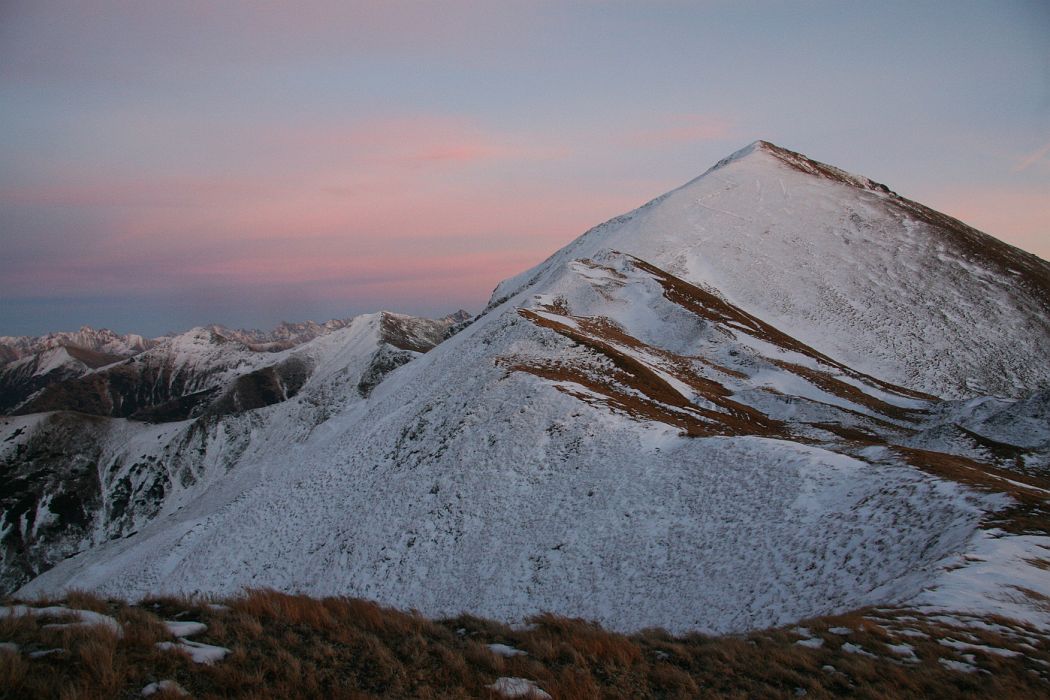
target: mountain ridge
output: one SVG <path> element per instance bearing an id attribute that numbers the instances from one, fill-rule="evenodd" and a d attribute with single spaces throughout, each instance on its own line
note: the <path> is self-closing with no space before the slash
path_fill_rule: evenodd
<path id="1" fill-rule="evenodd" d="M 1050 597 L 1034 564 L 1047 538 L 1044 440 L 1002 431 L 997 414 L 1024 421 L 1042 416 L 1048 329 L 1037 294 L 998 269 L 1001 263 L 969 258 L 956 233 L 909 214 L 886 190 L 858 187 L 790 166 L 760 147 L 623 216 L 595 227 L 534 268 L 498 285 L 486 312 L 423 355 L 415 355 L 363 391 L 360 386 L 383 324 L 374 318 L 361 349 L 338 348 L 322 377 L 290 400 L 197 424 L 207 468 L 193 462 L 194 479 L 166 493 L 154 510 L 23 585 L 20 595 L 59 591 L 74 584 L 125 597 L 168 591 L 226 593 L 247 585 L 365 597 L 435 615 L 469 612 L 514 621 L 543 610 L 592 619 L 619 630 L 661 625 L 673 630 L 741 631 L 859 607 L 917 601 L 933 608 L 963 604 L 982 614 L 1003 614 L 1050 627 L 1050 617 L 1033 601 L 1010 599 L 994 585 L 971 586 L 981 594 L 962 601 L 955 582 L 977 582 L 988 569 Z M 11 422 L 0 437 L 6 455 L 27 443 Z M 117 480 L 106 476 L 115 457 L 101 450 L 97 472 L 104 494 Z M 141 427 L 143 445 L 176 425 Z M 1015 397 L 976 400 L 991 387 Z M 983 564 L 958 567 L 977 548 Z M 39 418 L 18 417 L 18 430 Z M 122 460 L 115 474 L 131 476 Z"/>

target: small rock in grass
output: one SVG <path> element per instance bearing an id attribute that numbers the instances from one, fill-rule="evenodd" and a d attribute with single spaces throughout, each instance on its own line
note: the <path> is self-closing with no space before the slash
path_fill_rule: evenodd
<path id="1" fill-rule="evenodd" d="M 972 673 L 977 671 L 979 668 L 971 664 L 950 659 L 940 658 L 938 660 L 941 665 L 950 670 L 966 673 Z"/>

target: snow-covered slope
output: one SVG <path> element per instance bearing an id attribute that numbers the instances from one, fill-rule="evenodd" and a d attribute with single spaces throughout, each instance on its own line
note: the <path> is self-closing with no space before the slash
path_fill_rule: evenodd
<path id="1" fill-rule="evenodd" d="M 350 325 L 354 318 L 334 319 L 321 323 L 310 321 L 293 323 L 283 322 L 270 331 L 262 331 L 254 329 L 232 329 L 219 325 L 211 325 L 208 329 L 226 338 L 240 342 L 254 350 L 276 352 L 297 346 Z M 414 323 L 425 321 L 427 326 L 436 329 L 440 328 L 445 329 L 473 318 L 470 313 L 462 309 L 438 320 L 420 319 L 387 312 L 389 318 L 415 318 Z M 436 340 L 428 338 L 427 344 L 428 348 L 440 341 L 441 332 Z"/>
<path id="2" fill-rule="evenodd" d="M 128 356 L 144 351 L 157 344 L 163 339 L 151 339 L 135 334 L 120 335 L 108 329 L 95 329 L 84 325 L 80 330 L 71 332 L 57 332 L 38 337 L 30 336 L 0 336 L 0 358 L 15 359 L 63 346 L 70 346 L 107 355 Z"/>
<path id="3" fill-rule="evenodd" d="M 944 571 L 981 538 L 982 519 L 998 508 L 1001 535 L 1040 523 L 1046 477 L 912 445 L 960 414 L 937 398 L 985 390 L 1011 395 L 1046 383 L 1045 264 L 860 179 L 759 142 L 680 189 L 586 234 L 536 269 L 499 285 L 487 313 L 434 349 L 394 370 L 363 399 L 360 379 L 325 370 L 293 400 L 246 414 L 265 449 L 246 451 L 227 466 L 228 473 L 127 536 L 66 560 L 21 589 L 25 595 L 75 586 L 132 596 L 163 591 L 231 592 L 245 585 L 362 596 L 431 614 L 472 613 L 514 620 L 541 610 L 590 618 L 623 630 L 656 625 L 675 630 L 737 631 L 865 605 L 916 599 L 925 589 L 948 590 Z M 1002 400 L 997 408 L 1036 416 L 1040 402 Z"/>
<path id="4" fill-rule="evenodd" d="M 21 336 L 0 336 L 0 414 L 11 412 L 50 385 L 79 377 L 95 369 L 144 351 L 161 341 L 132 334 L 119 335 L 107 329 L 96 330 L 86 326 L 75 332 L 58 332 L 39 337 Z"/>
<path id="5" fill-rule="evenodd" d="M 592 257 L 602 248 L 633 254 L 692 283 L 715 289 L 726 299 L 844 363 L 898 384 L 947 398 L 990 394 L 1015 397 L 1050 381 L 1050 263 L 895 194 L 885 187 L 759 140 L 721 162 L 699 178 L 629 214 L 594 228 L 537 268 L 501 284 L 492 296 L 495 303 L 529 285 L 541 285 L 572 259 Z"/>
<path id="6" fill-rule="evenodd" d="M 285 324 L 269 335 L 239 331 L 226 335 L 217 327 L 199 327 L 165 339 L 151 349 L 124 360 L 110 356 L 108 362 L 64 368 L 62 375 L 46 369 L 57 362 L 49 356 L 66 351 L 81 356 L 85 351 L 59 347 L 9 364 L 0 375 L 0 382 L 11 376 L 13 388 L 1 394 L 12 412 L 22 414 L 61 410 L 157 422 L 181 420 L 202 415 L 239 412 L 283 401 L 297 393 L 318 363 L 327 357 L 322 348 L 331 349 L 347 338 L 360 336 L 362 324 L 376 327 L 374 341 L 388 347 L 387 358 L 378 364 L 388 370 L 410 358 L 412 353 L 426 351 L 438 343 L 453 323 L 452 317 L 435 321 L 384 312 L 326 324 L 305 324 L 298 339 L 282 338 L 290 326 Z M 49 372 L 36 382 L 24 381 L 13 371 L 30 364 L 41 365 Z"/>
<path id="7" fill-rule="evenodd" d="M 82 376 L 93 369 L 121 360 L 122 356 L 105 354 L 74 346 L 57 345 L 43 349 L 33 354 L 22 356 L 0 365 L 0 413 L 10 412 L 50 385 Z"/>
<path id="8" fill-rule="evenodd" d="M 355 317 L 338 329 L 285 352 L 259 352 L 200 328 L 169 339 L 146 353 L 59 384 L 48 395 L 62 411 L 0 418 L 0 586 L 9 591 L 74 552 L 135 531 L 158 514 L 181 507 L 218 483 L 233 466 L 303 439 L 333 413 L 359 402 L 392 370 L 428 349 L 449 329 L 451 320 L 428 320 L 384 312 Z M 251 483 L 243 470 L 230 486 L 235 495 Z M 115 414 L 151 419 L 156 425 L 111 416 Z M 133 414 L 112 409 L 138 406 Z"/>

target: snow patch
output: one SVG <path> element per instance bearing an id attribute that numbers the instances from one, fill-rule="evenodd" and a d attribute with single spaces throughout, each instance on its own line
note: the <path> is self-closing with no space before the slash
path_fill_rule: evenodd
<path id="1" fill-rule="evenodd" d="M 487 645 L 489 650 L 495 654 L 508 658 L 527 654 L 523 651 L 504 644 L 496 643 Z"/>
<path id="2" fill-rule="evenodd" d="M 176 682 L 172 680 L 162 680 L 162 681 L 150 683 L 141 689 L 141 697 L 149 697 L 159 692 L 164 691 L 171 692 L 181 696 L 189 696 L 189 693 Z"/>
<path id="3" fill-rule="evenodd" d="M 181 638 L 178 642 L 157 642 L 156 647 L 162 650 L 168 650 L 179 651 L 187 653 L 195 663 L 210 665 L 222 659 L 231 652 L 228 648 L 205 644 Z"/>
<path id="4" fill-rule="evenodd" d="M 59 629 L 90 626 L 101 626 L 107 628 L 119 637 L 123 637 L 123 628 L 117 620 L 110 616 L 87 610 L 72 609 L 62 606 L 51 606 L 38 608 L 21 605 L 14 605 L 0 608 L 0 616 L 8 618 L 26 616 L 43 618 L 70 617 L 76 618 L 76 622 L 68 623 L 59 623 L 44 625 L 49 629 Z"/>
<path id="5" fill-rule="evenodd" d="M 537 686 L 535 682 L 527 679 L 515 677 L 500 677 L 492 684 L 485 686 L 503 697 L 512 698 L 529 698 L 537 700 L 550 700 L 551 696 L 547 693 Z"/>
<path id="6" fill-rule="evenodd" d="M 181 637 L 187 637 L 202 633 L 207 630 L 207 625 L 203 623 L 192 621 L 164 621 L 164 624 L 172 636 Z"/>

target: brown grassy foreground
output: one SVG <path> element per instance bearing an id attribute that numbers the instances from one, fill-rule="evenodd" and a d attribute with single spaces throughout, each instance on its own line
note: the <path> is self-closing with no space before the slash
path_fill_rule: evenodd
<path id="1" fill-rule="evenodd" d="M 863 698 L 937 697 L 1042 698 L 1050 696 L 1050 643 L 1034 630 L 1001 620 L 971 621 L 894 609 L 871 610 L 804 622 L 801 626 L 716 638 L 699 635 L 675 637 L 658 630 L 624 636 L 588 623 L 551 616 L 538 616 L 527 630 L 467 616 L 438 622 L 350 598 L 316 599 L 267 591 L 254 591 L 222 602 L 228 609 L 210 607 L 206 601 L 162 598 L 131 605 L 80 594 L 70 596 L 67 606 L 110 614 L 123 624 L 123 638 L 102 627 L 44 629 L 45 620 L 28 617 L 0 618 L 0 641 L 17 643 L 19 651 L 0 651 L 0 698 L 133 698 L 150 682 L 172 679 L 197 698 L 496 698 L 486 686 L 503 676 L 529 678 L 555 698 L 829 697 L 844 696 Z M 161 620 L 206 622 L 207 630 L 192 639 L 230 648 L 230 655 L 213 665 L 196 664 L 183 653 L 158 649 L 155 642 L 172 640 Z M 503 643 L 527 653 L 507 659 L 488 649 L 490 643 Z M 62 650 L 33 659 L 32 651 Z M 178 697 L 163 690 L 153 698 Z"/>

